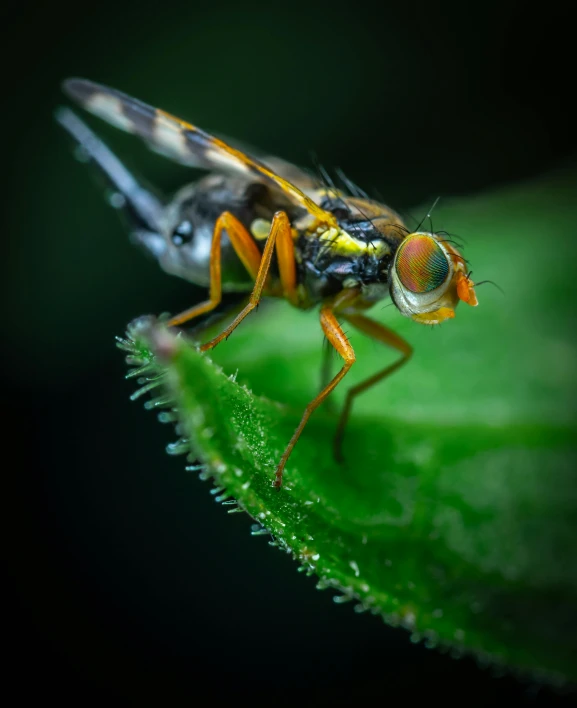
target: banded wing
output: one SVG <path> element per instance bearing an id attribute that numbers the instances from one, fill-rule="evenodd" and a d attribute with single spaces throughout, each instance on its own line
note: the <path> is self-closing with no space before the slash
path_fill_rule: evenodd
<path id="1" fill-rule="evenodd" d="M 261 162 L 250 157 L 219 139 L 190 124 L 114 89 L 84 79 L 72 78 L 64 81 L 63 90 L 84 108 L 122 130 L 139 136 L 160 152 L 185 165 L 211 170 L 235 173 L 270 184 L 281 190 L 291 201 L 300 206 L 322 223 L 332 226 L 337 224 L 334 216 L 324 210 L 292 183 Z"/>

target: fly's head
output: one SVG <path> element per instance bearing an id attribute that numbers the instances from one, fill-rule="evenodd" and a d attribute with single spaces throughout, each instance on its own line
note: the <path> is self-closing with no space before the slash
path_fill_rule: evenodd
<path id="1" fill-rule="evenodd" d="M 438 324 L 455 316 L 455 308 L 461 300 L 474 307 L 478 304 L 473 282 L 469 276 L 464 259 L 453 245 L 437 233 L 415 232 L 406 236 L 398 247 L 390 267 L 389 275 L 391 296 L 395 304 L 402 314 L 424 324 Z"/>

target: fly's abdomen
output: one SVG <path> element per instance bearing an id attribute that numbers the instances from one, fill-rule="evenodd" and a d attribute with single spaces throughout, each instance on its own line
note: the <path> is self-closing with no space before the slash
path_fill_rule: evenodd
<path id="1" fill-rule="evenodd" d="M 215 225 L 219 217 L 225 212 L 230 212 L 250 231 L 251 224 L 258 218 L 272 219 L 273 207 L 268 205 L 268 189 L 259 183 L 248 184 L 219 175 L 210 175 L 197 183 L 183 188 L 167 208 L 165 230 L 166 250 L 160 259 L 162 267 L 168 272 L 201 286 L 210 287 L 210 256 Z M 221 258 L 222 286 L 224 291 L 246 291 L 252 289 L 253 283 L 227 236 L 223 231 L 221 242 Z M 264 244 L 255 240 L 261 251 Z"/>

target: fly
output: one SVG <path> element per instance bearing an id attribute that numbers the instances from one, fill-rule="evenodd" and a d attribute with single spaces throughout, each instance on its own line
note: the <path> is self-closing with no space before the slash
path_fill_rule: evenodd
<path id="1" fill-rule="evenodd" d="M 170 202 L 163 201 L 137 181 L 108 147 L 68 108 L 59 109 L 57 119 L 91 161 L 97 165 L 115 191 L 116 206 L 122 208 L 129 221 L 132 239 L 152 254 L 164 270 L 208 289 L 207 299 L 168 320 L 168 327 L 178 327 L 217 308 L 225 291 L 248 294 L 232 322 L 200 349 L 207 352 L 228 337 L 265 296 L 287 299 L 297 309 L 320 308 L 320 325 L 327 339 L 344 361 L 341 369 L 309 403 L 276 468 L 272 485 L 280 488 L 286 464 L 312 413 L 333 391 L 355 363 L 355 353 L 340 325 L 341 319 L 373 339 L 396 350 L 400 358 L 349 390 L 337 426 L 334 444 L 335 458 L 341 461 L 344 431 L 355 397 L 384 379 L 406 363 L 412 354 L 412 346 L 392 330 L 363 313 L 376 302 L 390 296 L 401 314 L 419 323 L 433 325 L 454 317 L 458 302 L 477 305 L 474 286 L 462 255 L 444 235 L 418 229 L 412 233 L 394 210 L 369 198 L 351 185 L 348 194 L 323 183 L 293 165 L 273 156 L 257 159 L 198 128 L 119 91 L 82 79 L 71 78 L 64 83 L 64 91 L 85 109 L 121 129 L 144 139 L 152 149 L 188 166 L 207 170 L 210 174 L 180 190 Z"/>

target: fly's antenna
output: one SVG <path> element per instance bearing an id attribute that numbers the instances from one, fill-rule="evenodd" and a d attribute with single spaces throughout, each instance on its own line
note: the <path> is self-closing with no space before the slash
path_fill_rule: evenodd
<path id="1" fill-rule="evenodd" d="M 475 289 L 476 288 L 480 286 L 488 283 L 494 285 L 501 293 L 501 294 L 505 296 L 505 291 L 497 284 L 494 281 L 490 280 L 485 280 L 474 284 Z"/>
<path id="2" fill-rule="evenodd" d="M 152 192 L 142 186 L 110 149 L 106 146 L 74 112 L 67 108 L 59 108 L 55 115 L 57 121 L 76 142 L 80 160 L 92 162 L 96 165 L 114 191 L 110 199 L 110 205 L 126 213 L 135 233 L 146 231 L 158 233 L 162 231 L 163 204 Z"/>
<path id="3" fill-rule="evenodd" d="M 431 233 L 434 233 L 432 226 L 431 214 L 440 200 L 441 196 L 438 196 L 430 208 L 428 212 L 419 223 L 415 230 L 415 231 L 419 231 L 419 230 L 426 219 L 429 219 L 430 223 Z"/>

